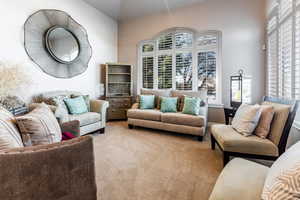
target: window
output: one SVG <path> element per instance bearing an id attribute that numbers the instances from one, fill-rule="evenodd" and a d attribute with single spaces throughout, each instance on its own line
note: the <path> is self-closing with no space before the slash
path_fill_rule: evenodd
<path id="1" fill-rule="evenodd" d="M 140 73 L 142 77 L 140 79 L 138 88 L 157 89 L 165 89 L 184 90 L 195 91 L 203 89 L 207 89 L 210 103 L 221 103 L 221 87 L 217 84 L 221 78 L 218 72 L 219 67 L 220 45 L 221 40 L 219 32 L 213 31 L 198 33 L 189 29 L 175 28 L 164 32 L 156 37 L 152 40 L 142 41 L 140 45 L 139 57 Z"/>
<path id="2" fill-rule="evenodd" d="M 300 99 L 300 0 L 277 0 L 275 5 L 269 14 L 269 18 L 267 30 L 268 31 L 267 54 L 267 90 L 269 96 L 289 98 L 290 99 Z"/>

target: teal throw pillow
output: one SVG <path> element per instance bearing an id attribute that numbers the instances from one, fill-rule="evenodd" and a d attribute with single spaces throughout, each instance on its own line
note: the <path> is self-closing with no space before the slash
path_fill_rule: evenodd
<path id="1" fill-rule="evenodd" d="M 176 97 L 161 97 L 161 106 L 160 108 L 161 112 L 165 113 L 168 112 L 177 112 L 177 104 L 178 98 Z"/>
<path id="2" fill-rule="evenodd" d="M 84 99 L 88 109 L 88 112 L 90 112 L 90 99 L 89 95 L 71 95 L 71 98 L 76 98 L 82 96 Z"/>
<path id="3" fill-rule="evenodd" d="M 200 111 L 200 107 L 202 100 L 200 98 L 192 97 L 185 97 L 184 101 L 184 105 L 182 113 L 186 114 L 195 115 L 199 115 Z"/>
<path id="4" fill-rule="evenodd" d="M 88 109 L 85 101 L 83 97 L 84 96 L 79 96 L 81 97 L 72 98 L 68 98 L 64 99 L 64 101 L 68 109 L 70 114 L 80 114 L 87 113 L 88 111 Z"/>
<path id="5" fill-rule="evenodd" d="M 155 107 L 155 95 L 140 95 L 140 109 L 154 109 Z"/>

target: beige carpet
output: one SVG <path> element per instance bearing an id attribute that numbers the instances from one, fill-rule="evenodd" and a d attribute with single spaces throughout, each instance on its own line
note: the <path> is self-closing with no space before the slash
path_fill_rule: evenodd
<path id="1" fill-rule="evenodd" d="M 94 137 L 97 181 L 98 189 L 98 199 L 103 200 L 206 200 L 209 196 L 217 177 L 222 169 L 221 156 L 219 152 L 210 150 L 208 141 L 202 143 L 197 141 L 195 137 L 186 136 L 160 131 L 156 131 L 142 128 L 128 129 L 126 122 L 109 122 L 105 135 L 98 135 Z"/>

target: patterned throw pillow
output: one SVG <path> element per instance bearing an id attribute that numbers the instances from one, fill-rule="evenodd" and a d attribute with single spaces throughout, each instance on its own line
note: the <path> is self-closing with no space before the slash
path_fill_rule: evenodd
<path id="1" fill-rule="evenodd" d="M 266 179 L 262 194 L 262 200 L 293 200 L 300 199 L 300 141 L 290 148 L 283 154 L 277 159 L 270 169 L 266 178 Z"/>
<path id="2" fill-rule="evenodd" d="M 182 112 L 184 114 L 195 115 L 199 115 L 201 102 L 202 100 L 200 98 L 194 97 L 185 97 L 184 100 L 184 104 Z"/>
<path id="3" fill-rule="evenodd" d="M 154 109 L 155 107 L 155 95 L 140 95 L 140 109 Z"/>
<path id="4" fill-rule="evenodd" d="M 15 125 L 14 117 L 11 113 L 4 109 L 5 108 L 0 107 L 0 151 L 6 150 L 8 149 L 15 148 L 24 147 L 20 134 L 16 126 Z"/>
<path id="5" fill-rule="evenodd" d="M 80 97 L 72 98 L 68 98 L 64 99 L 65 104 L 66 104 L 70 114 L 80 114 L 87 113 L 88 111 L 88 109 L 84 99 L 83 96 L 78 96 Z"/>
<path id="6" fill-rule="evenodd" d="M 177 104 L 178 98 L 176 97 L 161 97 L 161 102 L 160 111 L 164 113 L 169 112 L 177 112 Z"/>
<path id="7" fill-rule="evenodd" d="M 261 114 L 261 109 L 259 105 L 254 105 L 242 104 L 237 111 L 232 121 L 232 126 L 236 131 L 245 136 L 249 136 L 252 135 L 259 121 Z"/>
<path id="8" fill-rule="evenodd" d="M 259 136 L 259 137 L 264 139 L 267 138 L 268 135 L 270 131 L 271 125 L 274 115 L 274 110 L 273 106 L 269 105 L 261 105 L 261 116 L 258 125 L 255 130 L 255 135 Z"/>
<path id="9" fill-rule="evenodd" d="M 49 144 L 53 143 L 60 142 L 62 138 L 62 135 L 60 127 L 54 115 L 47 105 L 43 103 L 39 105 L 39 106 L 29 113 L 23 116 L 18 117 L 16 118 L 21 134 L 28 135 L 30 136 L 30 138 L 32 145 L 38 145 Z"/>

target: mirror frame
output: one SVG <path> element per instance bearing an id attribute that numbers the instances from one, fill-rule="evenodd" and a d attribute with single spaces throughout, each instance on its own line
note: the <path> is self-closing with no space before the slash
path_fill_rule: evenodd
<path id="1" fill-rule="evenodd" d="M 45 73 L 53 77 L 66 79 L 75 77 L 83 73 L 87 70 L 90 60 L 92 56 L 92 48 L 89 41 L 87 32 L 84 27 L 77 22 L 69 15 L 65 12 L 60 10 L 50 9 L 43 9 L 36 12 L 29 16 L 24 25 L 24 47 L 27 54 L 32 61 Z M 78 55 L 76 59 L 71 62 L 66 62 L 56 58 L 48 51 L 46 43 L 46 36 L 48 31 L 54 27 L 61 27 L 67 30 L 74 35 L 78 42 L 80 50 Z"/>
<path id="2" fill-rule="evenodd" d="M 45 40 L 46 48 L 49 54 L 56 60 L 61 63 L 65 64 L 69 64 L 74 63 L 79 56 L 80 54 L 81 49 L 79 40 L 78 39 L 73 33 L 73 32 L 66 28 L 62 26 L 57 26 L 57 25 L 48 29 L 47 33 L 46 31 Z M 52 32 L 56 29 L 59 29 L 57 28 L 61 28 L 70 33 L 76 41 L 76 42 L 78 46 L 78 53 L 76 57 L 71 61 L 65 61 L 57 57 L 50 47 L 49 41 L 49 37 Z"/>

